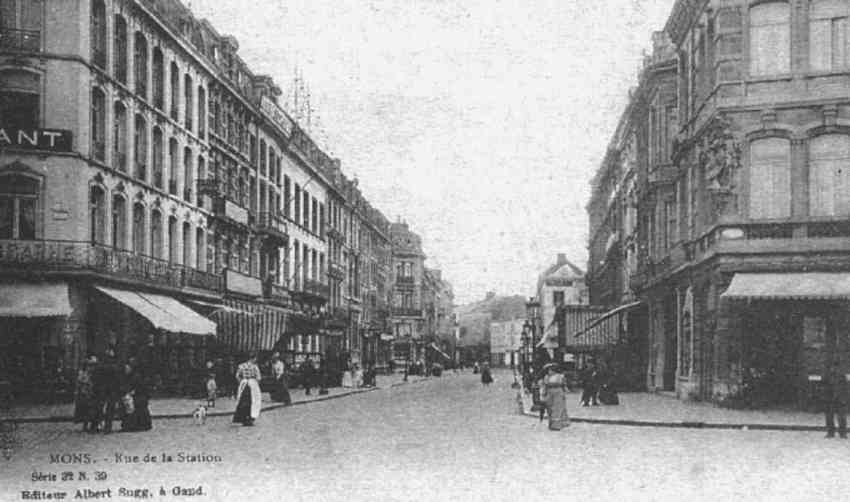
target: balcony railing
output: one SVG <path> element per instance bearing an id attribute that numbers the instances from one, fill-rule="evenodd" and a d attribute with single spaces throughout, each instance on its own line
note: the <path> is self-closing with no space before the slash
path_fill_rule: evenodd
<path id="1" fill-rule="evenodd" d="M 270 280 L 266 280 L 263 285 L 263 293 L 264 297 L 275 302 L 280 303 L 289 304 L 291 297 L 286 287 L 275 283 Z"/>
<path id="2" fill-rule="evenodd" d="M 287 235 L 287 228 L 286 221 L 276 213 L 267 211 L 265 212 L 260 212 L 257 219 L 256 226 L 258 231 L 279 239 L 286 239 Z"/>
<path id="3" fill-rule="evenodd" d="M 40 31 L 11 29 L 3 27 L 0 31 L 0 50 L 11 50 L 35 52 L 39 52 L 41 48 L 41 36 Z"/>
<path id="4" fill-rule="evenodd" d="M 88 271 L 120 279 L 140 281 L 155 286 L 167 286 L 175 288 L 194 288 L 219 292 L 223 289 L 222 277 L 218 275 L 125 250 L 120 250 L 104 245 L 85 242 L 45 240 L 34 241 L 16 240 L 0 240 L 0 266 L 37 272 Z"/>
<path id="5" fill-rule="evenodd" d="M 214 195 L 219 195 L 223 193 L 223 189 L 222 184 L 220 180 L 216 178 L 209 178 L 205 179 L 201 179 L 197 180 L 197 189 L 199 194 Z"/>
<path id="6" fill-rule="evenodd" d="M 304 281 L 304 286 L 303 291 L 310 294 L 321 297 L 325 298 L 329 297 L 330 289 L 328 285 L 319 281 L 309 279 Z"/>
<path id="7" fill-rule="evenodd" d="M 422 308 L 400 307 L 392 307 L 392 315 L 395 317 L 422 317 Z"/>

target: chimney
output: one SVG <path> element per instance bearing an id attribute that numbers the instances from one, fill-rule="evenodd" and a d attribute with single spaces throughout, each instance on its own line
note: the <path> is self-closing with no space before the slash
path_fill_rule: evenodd
<path id="1" fill-rule="evenodd" d="M 566 253 L 558 253 L 557 256 L 557 265 L 563 265 L 567 263 Z"/>

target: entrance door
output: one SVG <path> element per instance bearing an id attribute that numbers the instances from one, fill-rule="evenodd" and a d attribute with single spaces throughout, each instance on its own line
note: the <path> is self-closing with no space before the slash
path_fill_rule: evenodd
<path id="1" fill-rule="evenodd" d="M 752 302 L 750 313 L 746 317 L 743 339 L 744 382 L 751 390 L 752 403 L 758 406 L 793 404 L 797 398 L 797 390 L 802 369 L 802 317 L 794 313 L 793 305 L 782 302 L 765 302 Z"/>

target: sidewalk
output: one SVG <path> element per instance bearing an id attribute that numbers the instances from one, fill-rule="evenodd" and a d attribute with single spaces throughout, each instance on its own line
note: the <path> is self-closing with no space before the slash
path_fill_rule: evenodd
<path id="1" fill-rule="evenodd" d="M 620 404 L 613 406 L 601 405 L 597 406 L 581 407 L 579 403 L 581 392 L 573 391 L 567 395 L 567 409 L 572 422 L 587 423 L 666 427 L 771 430 L 821 431 L 825 430 L 823 414 L 789 410 L 741 410 L 721 408 L 709 403 L 684 401 L 664 395 L 647 393 L 619 393 Z M 523 413 L 535 417 L 539 417 L 539 412 L 531 412 L 531 397 L 523 393 L 522 398 Z"/>
<path id="2" fill-rule="evenodd" d="M 403 374 L 397 373 L 392 375 L 376 375 L 376 387 L 368 388 L 347 388 L 337 387 L 328 389 L 328 395 L 318 395 L 318 389 L 312 389 L 311 395 L 307 396 L 303 388 L 289 389 L 293 406 L 328 400 L 381 389 L 385 389 L 422 381 L 428 377 L 410 376 L 407 382 L 403 382 Z M 4 412 L 2 418 L 22 423 L 53 422 L 68 422 L 73 420 L 74 403 L 52 404 L 29 404 L 13 407 L 8 413 Z M 190 418 L 199 402 L 206 402 L 196 398 L 158 398 L 150 400 L 150 409 L 153 419 L 180 418 Z M 208 408 L 207 417 L 228 416 L 234 413 L 237 402 L 233 397 L 218 397 L 215 408 Z M 264 392 L 262 396 L 262 412 L 284 407 L 286 405 L 271 400 L 268 393 Z"/>

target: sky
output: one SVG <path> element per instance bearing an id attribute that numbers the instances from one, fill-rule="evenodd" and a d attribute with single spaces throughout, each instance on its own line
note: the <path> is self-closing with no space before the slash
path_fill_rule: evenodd
<path id="1" fill-rule="evenodd" d="M 487 293 L 532 295 L 540 272 L 561 253 L 586 270 L 589 182 L 599 164 L 636 80 L 644 52 L 651 49 L 651 32 L 662 29 L 674 0 L 190 0 L 186 0 L 198 16 L 207 18 L 220 33 L 236 36 L 240 54 L 254 72 L 272 75 L 285 94 L 290 96 L 296 68 L 309 88 L 314 136 L 326 152 L 341 159 L 344 173 L 357 177 L 364 195 L 393 222 L 401 218 L 422 236 L 428 266 L 441 269 L 454 288 L 457 305 L 480 299 Z"/>

